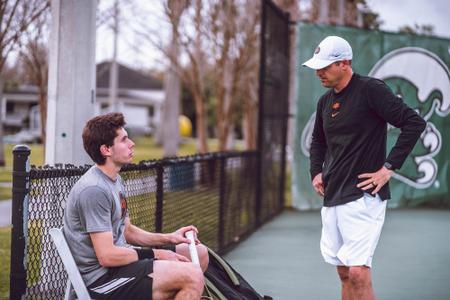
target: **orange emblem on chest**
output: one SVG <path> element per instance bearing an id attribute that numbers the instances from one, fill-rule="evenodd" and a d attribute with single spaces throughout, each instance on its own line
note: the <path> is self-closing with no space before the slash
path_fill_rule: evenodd
<path id="1" fill-rule="evenodd" d="M 341 103 L 337 102 L 333 104 L 332 107 L 334 110 L 338 110 L 340 108 L 340 104 Z"/>

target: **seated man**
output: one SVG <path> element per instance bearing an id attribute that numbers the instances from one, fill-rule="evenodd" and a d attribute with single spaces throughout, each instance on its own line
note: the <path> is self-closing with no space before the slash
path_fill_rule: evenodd
<path id="1" fill-rule="evenodd" d="M 200 299 L 204 284 L 202 271 L 206 270 L 208 263 L 207 248 L 197 242 L 201 268 L 191 263 L 185 233 L 190 230 L 198 231 L 194 226 L 183 227 L 172 233 L 164 234 L 147 232 L 131 224 L 128 216 L 126 199 L 124 195 L 124 188 L 119 172 L 122 166 L 132 161 L 134 144 L 129 138 L 124 128 L 125 123 L 123 115 L 119 113 L 112 113 L 96 117 L 88 121 L 83 131 L 84 148 L 95 163 L 79 180 L 72 189 L 66 203 L 63 231 L 74 258 L 90 294 L 93 299 Z M 135 248 L 130 245 L 149 247 L 168 245 L 176 245 L 172 250 L 141 248 Z"/>

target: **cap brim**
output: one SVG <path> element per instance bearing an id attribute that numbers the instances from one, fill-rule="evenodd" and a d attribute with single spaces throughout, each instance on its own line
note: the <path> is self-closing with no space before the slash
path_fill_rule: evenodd
<path id="1" fill-rule="evenodd" d="M 302 64 L 302 66 L 305 66 L 316 70 L 324 68 L 333 63 L 335 61 L 326 60 L 322 60 L 314 57 L 310 59 Z"/>

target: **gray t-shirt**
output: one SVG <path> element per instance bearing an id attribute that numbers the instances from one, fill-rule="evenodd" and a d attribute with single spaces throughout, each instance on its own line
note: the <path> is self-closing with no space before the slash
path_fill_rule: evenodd
<path id="1" fill-rule="evenodd" d="M 125 218 L 128 214 L 127 209 L 127 203 L 124 194 L 124 189 L 120 175 L 114 182 L 97 167 L 93 166 L 79 179 L 72 189 L 68 197 L 65 210 L 63 231 L 70 249 L 86 285 L 90 285 L 107 272 L 107 268 L 101 266 L 96 256 L 89 234 L 96 232 L 112 232 L 114 245 L 126 247 L 131 247 L 127 243 L 124 236 L 125 222 Z"/>

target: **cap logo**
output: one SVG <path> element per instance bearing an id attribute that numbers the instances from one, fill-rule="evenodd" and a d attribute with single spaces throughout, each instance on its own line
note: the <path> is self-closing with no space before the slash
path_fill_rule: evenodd
<path id="1" fill-rule="evenodd" d="M 320 47 L 317 47 L 314 52 L 314 54 L 318 54 L 320 51 Z"/>

